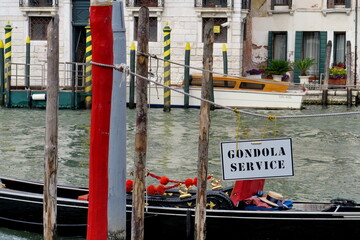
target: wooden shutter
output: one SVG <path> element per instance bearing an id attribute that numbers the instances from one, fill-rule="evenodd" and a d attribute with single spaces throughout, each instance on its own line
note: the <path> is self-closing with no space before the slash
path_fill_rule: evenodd
<path id="1" fill-rule="evenodd" d="M 319 75 L 325 72 L 325 62 L 326 56 L 327 38 L 327 32 L 325 31 L 321 31 L 319 35 L 320 35 L 320 50 L 319 67 Z"/>
<path id="2" fill-rule="evenodd" d="M 270 31 L 268 33 L 268 64 L 272 61 L 273 55 L 273 33 L 274 32 Z"/>
<path id="3" fill-rule="evenodd" d="M 346 8 L 351 8 L 351 0 L 346 0 L 345 4 L 346 6 Z M 356 1 L 357 1 L 358 0 L 356 0 Z"/>
<path id="4" fill-rule="evenodd" d="M 335 6 L 334 0 L 328 0 L 327 3 L 327 8 L 334 8 Z"/>
<path id="5" fill-rule="evenodd" d="M 295 41 L 295 50 L 294 61 L 299 60 L 303 58 L 303 33 L 302 31 L 298 31 L 296 32 Z M 294 71 L 294 83 L 298 83 L 300 82 L 299 75 L 300 75 L 300 71 L 299 70 L 295 68 Z"/>

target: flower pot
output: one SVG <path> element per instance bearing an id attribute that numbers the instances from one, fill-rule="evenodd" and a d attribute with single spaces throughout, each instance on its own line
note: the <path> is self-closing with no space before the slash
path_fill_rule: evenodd
<path id="1" fill-rule="evenodd" d="M 262 78 L 262 75 L 260 74 L 248 74 L 247 77 L 256 78 Z"/>
<path id="2" fill-rule="evenodd" d="M 273 76 L 273 80 L 279 81 L 283 81 L 282 80 L 283 75 L 271 75 Z"/>
<path id="3" fill-rule="evenodd" d="M 328 84 L 331 85 L 346 85 L 346 78 L 341 78 L 337 79 L 329 78 L 329 80 Z"/>
<path id="4" fill-rule="evenodd" d="M 299 76 L 300 80 L 300 84 L 308 84 L 309 82 L 309 80 L 310 76 Z"/>

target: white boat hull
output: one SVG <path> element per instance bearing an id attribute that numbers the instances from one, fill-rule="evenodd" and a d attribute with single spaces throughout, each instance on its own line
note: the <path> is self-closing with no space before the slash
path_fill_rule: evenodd
<path id="1" fill-rule="evenodd" d="M 281 93 L 277 92 L 247 91 L 239 90 L 216 89 L 214 92 L 214 102 L 219 105 L 218 107 L 224 106 L 228 107 L 247 108 L 272 109 L 302 109 L 303 98 L 305 94 L 305 91 L 297 91 Z M 152 106 L 164 106 L 164 88 L 150 85 L 148 88 L 148 104 Z M 170 101 L 171 107 L 184 107 L 184 95 L 176 91 L 171 91 L 171 99 Z M 189 94 L 198 98 L 201 98 L 201 87 L 190 87 Z M 200 107 L 200 100 L 189 96 L 189 107 Z M 177 86 L 175 87 L 171 87 L 183 92 L 183 86 Z M 127 89 L 127 96 L 129 95 L 129 86 Z M 127 101 L 129 100 L 128 96 Z"/>

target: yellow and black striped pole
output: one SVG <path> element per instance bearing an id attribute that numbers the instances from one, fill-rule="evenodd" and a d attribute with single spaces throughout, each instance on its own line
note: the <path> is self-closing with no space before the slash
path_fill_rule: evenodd
<path id="1" fill-rule="evenodd" d="M 6 107 L 10 107 L 10 99 L 11 79 L 11 34 L 12 28 L 10 24 L 10 21 L 8 21 L 8 23 L 5 27 L 5 52 L 4 50 L 5 56 L 5 81 L 4 85 L 5 95 L 5 105 Z"/>
<path id="2" fill-rule="evenodd" d="M 134 109 L 135 107 L 135 77 L 132 73 L 130 76 L 130 80 L 129 99 L 129 109 Z M 134 73 L 135 73 L 135 63 L 136 51 L 134 42 L 131 43 L 130 52 L 130 71 Z"/>
<path id="3" fill-rule="evenodd" d="M 168 25 L 167 21 L 166 25 L 163 30 L 164 34 L 164 60 L 165 58 L 164 65 L 164 85 L 166 86 L 170 86 L 170 61 L 170 37 L 171 29 Z M 164 88 L 164 111 L 166 112 L 171 110 L 171 102 L 170 89 L 166 88 Z"/>
<path id="4" fill-rule="evenodd" d="M 85 92 L 86 96 L 85 99 L 85 103 L 86 109 L 91 109 L 92 97 L 92 66 L 90 62 L 91 62 L 92 58 L 92 42 L 90 26 L 89 25 L 85 27 L 86 29 L 86 51 L 85 55 L 86 59 L 86 63 L 85 76 L 86 76 L 85 81 Z"/>
<path id="5" fill-rule="evenodd" d="M 3 106 L 4 104 L 4 94 L 3 96 L 4 88 L 4 44 L 2 40 L 0 40 L 0 106 Z"/>

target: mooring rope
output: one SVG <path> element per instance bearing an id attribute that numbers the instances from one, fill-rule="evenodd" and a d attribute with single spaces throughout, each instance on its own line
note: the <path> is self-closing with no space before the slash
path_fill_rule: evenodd
<path id="1" fill-rule="evenodd" d="M 224 109 L 229 110 L 237 114 L 240 113 L 256 117 L 268 118 L 272 115 L 258 114 L 260 113 L 254 113 L 243 110 L 222 105 L 209 100 L 198 97 L 177 89 L 171 87 L 145 77 L 130 71 L 128 66 L 124 64 L 120 64 L 112 65 L 94 62 L 92 60 L 90 63 L 97 66 L 106 67 L 112 68 L 118 71 L 133 75 L 147 81 L 179 93 L 196 99 L 200 101 L 203 101 L 216 106 Z M 355 115 L 360 114 L 360 111 L 355 111 L 351 112 L 347 112 L 329 113 L 318 114 L 290 115 L 283 115 L 285 116 L 277 115 L 276 118 L 277 119 L 305 118 L 320 117 L 340 116 Z M 201 70 L 204 71 L 209 71 L 207 70 Z"/>

